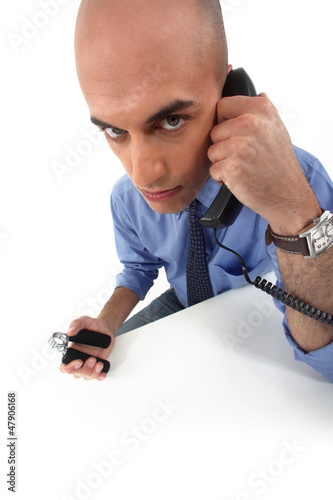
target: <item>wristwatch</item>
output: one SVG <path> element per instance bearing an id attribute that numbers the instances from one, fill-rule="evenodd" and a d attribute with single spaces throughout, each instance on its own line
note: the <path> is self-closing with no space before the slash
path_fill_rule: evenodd
<path id="1" fill-rule="evenodd" d="M 273 242 L 277 248 L 287 253 L 301 255 L 308 258 L 311 257 L 316 257 L 320 255 L 333 245 L 333 215 L 327 209 L 318 219 L 317 217 L 313 219 L 314 226 L 305 228 L 305 229 L 301 234 L 294 236 L 283 236 L 275 234 L 268 225 L 265 238 L 267 246 Z"/>

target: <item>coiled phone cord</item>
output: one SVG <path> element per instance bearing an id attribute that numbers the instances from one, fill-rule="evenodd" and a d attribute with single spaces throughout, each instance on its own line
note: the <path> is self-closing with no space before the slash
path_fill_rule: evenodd
<path id="1" fill-rule="evenodd" d="M 261 290 L 294 310 L 299 312 L 304 315 L 322 323 L 333 327 L 333 316 L 314 307 L 289 294 L 288 293 L 265 279 L 263 279 L 258 275 L 253 282 L 248 274 L 244 261 L 240 255 L 236 252 L 223 245 L 218 241 L 215 228 L 214 230 L 214 235 L 216 243 L 222 248 L 234 254 L 239 260 L 241 264 L 243 273 L 246 280 L 250 285 L 254 285 L 256 288 Z"/>

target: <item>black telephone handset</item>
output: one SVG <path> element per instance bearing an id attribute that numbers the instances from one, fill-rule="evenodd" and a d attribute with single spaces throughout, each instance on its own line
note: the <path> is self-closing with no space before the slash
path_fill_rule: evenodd
<path id="1" fill-rule="evenodd" d="M 214 229 L 214 235 L 217 245 L 223 249 L 234 254 L 239 259 L 245 279 L 250 284 L 261 290 L 285 305 L 312 319 L 333 327 L 333 315 L 315 308 L 273 284 L 258 276 L 252 281 L 247 271 L 246 266 L 241 256 L 236 252 L 220 243 L 217 237 L 217 229 L 221 229 L 229 226 L 233 224 L 240 212 L 243 206 L 224 184 L 221 189 L 210 207 L 200 220 L 201 225 Z M 243 68 L 231 71 L 228 75 L 223 92 L 222 97 L 238 95 L 244 95 L 253 97 L 257 96 L 255 88 L 250 78 Z"/>
<path id="2" fill-rule="evenodd" d="M 200 220 L 200 224 L 206 227 L 217 229 L 225 228 L 233 224 L 238 216 L 243 207 L 243 206 L 230 191 L 227 186 L 223 184 L 218 194 L 210 207 Z M 249 76 L 243 68 L 240 68 L 235 70 L 230 71 L 227 77 L 223 91 L 222 97 L 227 97 L 236 95 L 255 96 L 257 95 L 256 90 L 252 81 Z"/>

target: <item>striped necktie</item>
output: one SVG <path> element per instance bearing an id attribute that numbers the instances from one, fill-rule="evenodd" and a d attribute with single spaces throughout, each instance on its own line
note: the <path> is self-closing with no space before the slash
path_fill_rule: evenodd
<path id="1" fill-rule="evenodd" d="M 189 212 L 188 222 L 189 220 L 189 232 L 188 257 L 186 271 L 188 305 L 191 306 L 203 301 L 214 296 L 206 259 L 205 245 L 203 229 L 199 222 L 199 217 L 197 212 L 198 208 L 198 202 L 196 198 L 186 210 Z"/>

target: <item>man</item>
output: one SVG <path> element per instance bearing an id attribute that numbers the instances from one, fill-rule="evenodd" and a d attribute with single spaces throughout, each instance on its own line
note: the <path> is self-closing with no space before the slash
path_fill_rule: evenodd
<path id="1" fill-rule="evenodd" d="M 172 288 L 152 305 L 148 313 L 129 321 L 137 325 L 164 316 L 189 305 L 186 286 L 186 265 L 188 241 L 188 207 L 197 198 L 200 216 L 214 199 L 223 181 L 245 207 L 233 226 L 218 232 L 219 241 L 239 252 L 255 276 L 273 268 L 287 292 L 322 310 L 333 313 L 332 292 L 332 267 L 333 245 L 318 257 L 309 259 L 265 244 L 265 231 L 268 223 L 276 238 L 298 235 L 327 209 L 333 212 L 332 183 L 318 161 L 306 153 L 294 147 L 276 109 L 265 94 L 254 97 L 237 96 L 220 99 L 228 71 L 227 48 L 219 0 L 139 0 L 83 0 L 78 15 L 75 40 L 75 48 L 78 77 L 94 123 L 104 132 L 111 149 L 121 161 L 127 174 L 113 189 L 111 204 L 118 253 L 125 269 L 117 279 L 117 288 L 98 318 L 82 317 L 73 321 L 68 332 L 70 336 L 85 328 L 111 335 L 112 343 L 107 351 L 76 345 L 72 346 L 92 356 L 83 364 L 79 359 L 61 367 L 62 372 L 89 380 L 106 378 L 94 356 L 106 359 L 114 346 L 116 335 L 132 328 L 123 322 L 152 285 L 160 267 L 164 266 Z M 297 359 L 305 361 L 333 382 L 333 329 L 283 306 L 285 331 Z M 211 229 L 204 230 L 206 252 L 213 295 L 243 285 L 244 281 L 238 262 L 214 243 Z"/>

